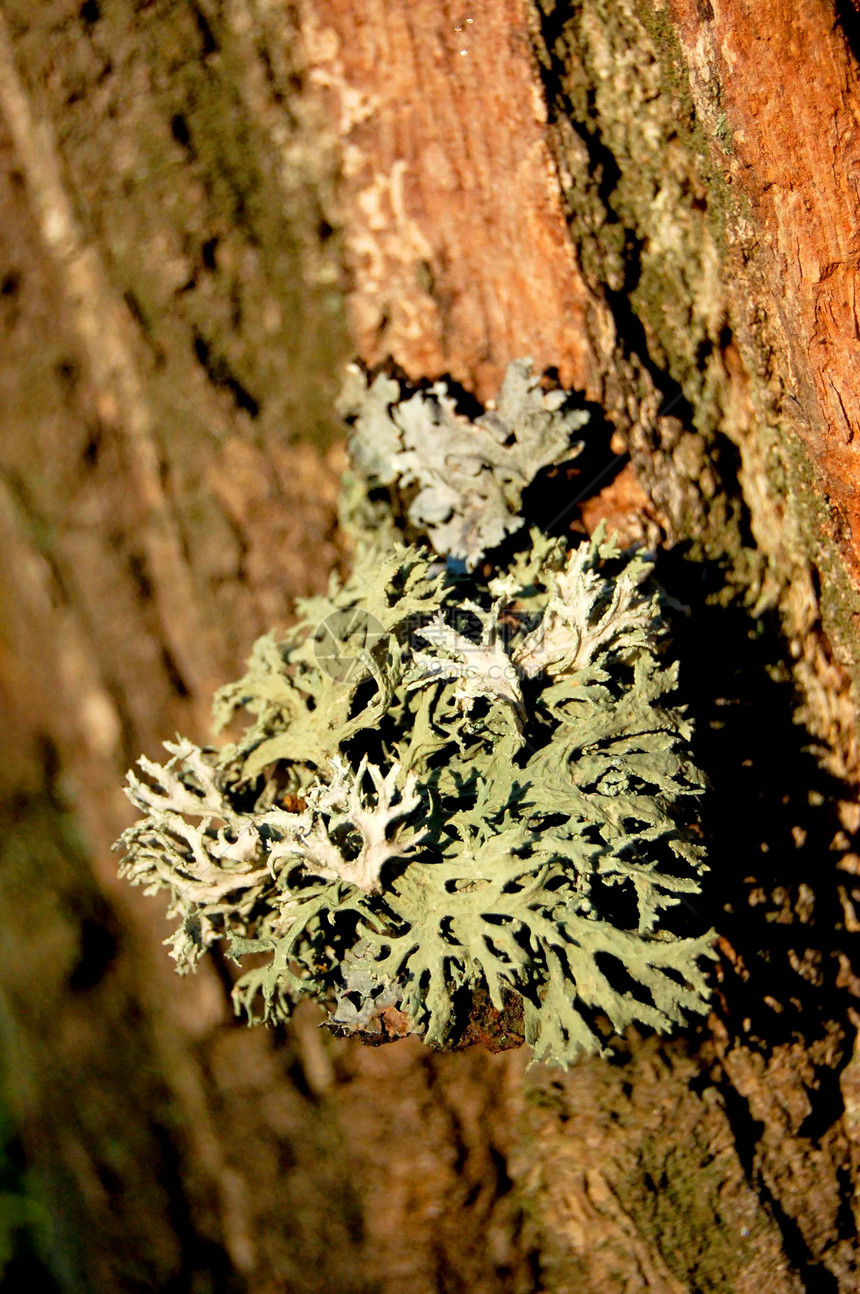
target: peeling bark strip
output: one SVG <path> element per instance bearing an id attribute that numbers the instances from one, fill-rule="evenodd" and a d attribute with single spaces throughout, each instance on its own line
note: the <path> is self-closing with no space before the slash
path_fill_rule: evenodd
<path id="1" fill-rule="evenodd" d="M 858 1144 L 855 950 L 860 855 L 849 847 L 860 816 L 804 750 L 807 735 L 790 723 L 790 677 L 803 684 L 814 729 L 856 769 L 856 709 L 845 685 L 856 647 L 854 472 L 856 392 L 848 383 L 858 340 L 853 305 L 856 72 L 849 0 L 749 5 L 679 0 L 476 0 L 472 5 L 406 0 L 273 4 L 255 0 L 7 0 L 0 158 L 0 399 L 0 556 L 2 733 L 0 1023 L 28 1157 L 46 1185 L 57 1222 L 57 1272 L 64 1289 L 174 1289 L 510 1294 L 635 1291 L 853 1294 L 857 1288 Z M 270 480 L 319 533 L 333 535 L 337 464 L 314 449 L 331 438 L 330 401 L 350 347 L 339 325 L 344 243 L 358 350 L 370 362 L 390 352 L 414 377 L 448 371 L 486 396 L 512 356 L 528 352 L 599 402 L 636 463 L 583 509 L 636 533 L 691 544 L 696 562 L 665 558 L 697 612 L 682 624 L 707 767 L 714 770 L 714 919 L 725 935 L 720 1005 L 703 1031 L 666 1043 L 631 1036 L 615 1064 L 587 1063 L 565 1077 L 524 1070 L 525 1054 L 428 1056 L 408 1040 L 373 1052 L 326 1038 L 304 1012 L 284 1038 L 234 1027 L 228 1011 L 229 972 L 174 979 L 153 904 L 119 894 L 107 846 L 126 822 L 116 794 L 129 759 L 180 728 L 203 740 L 210 685 L 238 675 L 253 638 L 284 617 L 289 595 L 321 586 L 322 550 L 264 483 Z M 795 660 L 790 662 L 766 613 L 754 640 L 743 607 L 706 601 L 716 565 L 763 607 L 779 606 Z M 56 799 L 67 787 L 93 852 L 85 858 Z M 170 394 L 168 383 L 241 452 L 247 469 Z"/>

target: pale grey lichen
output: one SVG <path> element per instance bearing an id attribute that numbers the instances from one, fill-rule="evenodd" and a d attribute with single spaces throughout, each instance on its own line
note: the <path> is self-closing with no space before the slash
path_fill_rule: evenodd
<path id="1" fill-rule="evenodd" d="M 538 1058 L 564 1063 L 604 1047 L 603 1017 L 619 1032 L 635 1021 L 662 1031 L 705 1009 L 708 990 L 700 961 L 710 952 L 711 935 L 678 937 L 669 910 L 698 889 L 703 863 L 692 808 L 703 783 L 689 756 L 690 724 L 671 700 L 678 669 L 666 661 L 659 607 L 645 554 L 623 554 L 601 534 L 571 550 L 533 529 L 528 548 L 507 560 L 484 560 L 479 574 L 441 563 L 427 545 L 405 544 L 365 531 L 351 575 L 331 580 L 327 595 L 299 603 L 300 622 L 279 639 L 270 634 L 256 643 L 245 678 L 219 692 L 214 711 L 222 728 L 244 709 L 255 718 L 234 743 L 217 750 L 170 742 L 166 765 L 140 760 L 141 775 L 129 774 L 128 794 L 145 816 L 122 835 L 124 874 L 150 892 L 166 887 L 180 924 L 171 944 L 181 972 L 222 938 L 232 958 L 263 957 L 235 986 L 237 1007 L 270 1020 L 284 1019 L 305 994 L 325 1004 L 335 1027 L 360 1034 L 418 1032 L 433 1046 L 450 1046 L 462 1031 L 470 997 L 484 991 L 497 1012 L 521 1007 L 524 1034 Z M 473 567 L 517 519 L 501 512 L 506 485 L 480 484 L 496 517 L 483 527 L 474 482 L 499 470 L 491 464 L 463 476 L 468 523 L 455 496 L 430 536 L 468 535 L 459 552 Z M 530 419 L 543 399 L 522 364 L 510 370 L 504 400 L 515 442 L 526 442 L 515 411 Z M 383 418 L 362 452 L 370 475 L 390 476 L 385 455 L 403 453 Z M 389 421 L 400 428 L 414 425 L 390 390 Z"/>
<path id="2" fill-rule="evenodd" d="M 358 366 L 352 368 L 338 406 L 352 423 L 349 450 L 363 487 L 393 487 L 410 498 L 404 512 L 414 531 L 426 537 L 438 554 L 459 559 L 471 570 L 482 555 L 523 524 L 520 508 L 523 491 L 541 469 L 573 457 L 582 446 L 572 444 L 572 435 L 588 422 L 588 413 L 561 390 L 544 390 L 527 359 L 510 364 L 494 407 L 471 419 L 462 413 L 444 380 L 423 389 L 408 389 L 395 378 L 380 372 L 370 384 Z"/>

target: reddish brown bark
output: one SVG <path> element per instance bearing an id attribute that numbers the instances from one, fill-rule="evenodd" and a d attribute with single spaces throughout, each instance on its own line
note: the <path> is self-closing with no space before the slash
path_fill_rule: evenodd
<path id="1" fill-rule="evenodd" d="M 546 109 L 535 78 L 526 1 L 474 7 L 430 1 L 391 6 L 380 0 L 359 4 L 336 2 L 304 6 L 302 16 L 311 83 L 324 87 L 338 131 L 348 206 L 346 242 L 353 278 L 350 301 L 355 339 L 361 355 L 372 363 L 390 352 L 415 378 L 449 371 L 483 399 L 494 393 L 507 359 L 529 353 L 540 368 L 558 365 L 563 381 L 597 394 L 598 378 L 583 322 L 588 295 L 572 254 L 545 136 Z"/>
<path id="2" fill-rule="evenodd" d="M 858 180 L 860 173 L 860 72 L 845 23 L 859 20 L 850 6 L 804 5 L 778 0 L 758 4 L 725 2 L 704 5 L 672 0 L 678 36 L 688 63 L 697 110 L 709 124 L 721 113 L 732 143 L 726 162 L 727 176 L 750 201 L 748 219 L 754 239 L 753 264 L 768 312 L 778 322 L 790 385 L 785 397 L 796 399 L 802 412 L 797 428 L 832 510 L 832 533 L 855 584 L 860 580 L 860 501 L 856 437 L 860 428 L 860 391 L 856 377 L 860 360 Z"/>

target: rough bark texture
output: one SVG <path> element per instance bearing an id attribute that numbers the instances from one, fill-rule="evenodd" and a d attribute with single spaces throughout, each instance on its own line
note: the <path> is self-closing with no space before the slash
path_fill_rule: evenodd
<path id="1" fill-rule="evenodd" d="M 0 460 L 2 1026 L 8 1098 L 20 1116 L 24 1151 L 55 1222 L 42 1257 L 64 1290 L 516 1291 L 851 1291 L 857 1288 L 856 1220 L 860 1182 L 860 1049 L 855 1052 L 856 802 L 860 517 L 855 490 L 858 100 L 855 11 L 849 3 L 507 0 L 465 7 L 438 0 L 41 1 L 3 0 L 0 27 L 0 312 L 3 431 Z M 660 578 L 679 603 L 676 640 L 712 792 L 706 814 L 713 872 L 700 914 L 721 932 L 715 1008 L 706 1026 L 670 1041 L 628 1036 L 614 1062 L 526 1073 L 523 1053 L 434 1055 L 412 1040 L 374 1051 L 322 1035 L 308 1012 L 281 1036 L 237 1026 L 229 1010 L 230 969 L 214 958 L 190 981 L 172 976 L 159 906 L 118 884 L 109 845 L 130 817 L 119 789 L 126 766 L 178 729 L 202 740 L 213 687 L 236 676 L 256 634 L 289 616 L 289 597 L 319 586 L 337 556 L 335 503 L 342 452 L 330 410 L 342 363 L 354 351 L 371 364 L 390 354 L 413 378 L 448 372 L 485 398 L 509 359 L 528 353 L 595 402 L 589 451 L 546 503 L 546 522 L 590 528 L 600 516 L 660 547 Z"/>

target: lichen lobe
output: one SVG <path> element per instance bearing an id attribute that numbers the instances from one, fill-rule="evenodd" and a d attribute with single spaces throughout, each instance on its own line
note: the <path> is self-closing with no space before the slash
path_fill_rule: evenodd
<path id="1" fill-rule="evenodd" d="M 353 422 L 353 472 L 347 495 L 347 519 L 357 540 L 351 573 L 331 581 L 327 595 L 299 603 L 300 622 L 279 639 L 269 634 L 256 644 L 245 677 L 221 690 L 214 706 L 219 727 L 243 711 L 253 717 L 236 741 L 216 751 L 177 741 L 163 766 L 143 758 L 127 789 L 143 818 L 122 835 L 124 874 L 151 893 L 166 887 L 180 924 L 170 943 L 180 971 L 188 970 L 222 938 L 235 961 L 258 955 L 234 987 L 235 1006 L 251 1019 L 283 1020 L 304 995 L 325 1005 L 331 1029 L 378 1042 L 417 1032 L 432 1046 L 531 1044 L 536 1058 L 563 1064 L 605 1048 L 607 1034 L 637 1024 L 665 1031 L 706 1008 L 710 934 L 690 935 L 677 927 L 678 905 L 698 889 L 704 854 L 696 833 L 695 802 L 704 782 L 689 758 L 690 725 L 670 698 L 676 683 L 646 554 L 622 552 L 600 532 L 574 549 L 533 529 L 507 557 L 496 550 L 531 473 L 571 452 L 571 434 L 584 424 L 563 392 L 545 393 L 522 362 L 509 369 L 493 436 L 449 406 L 445 417 L 459 420 L 455 455 L 469 470 L 446 472 L 444 448 L 432 471 L 465 493 L 447 493 L 432 535 L 415 535 L 428 512 L 408 514 L 424 468 L 404 456 L 401 428 L 428 412 L 413 394 L 388 389 L 382 410 L 378 377 L 364 388 L 373 417 L 357 412 Z M 492 526 L 470 525 L 471 547 L 442 562 L 438 550 L 474 504 L 476 484 L 497 514 Z M 406 516 L 415 543 L 403 544 L 396 522 Z M 520 452 L 540 423 L 535 453 Z M 443 408 L 449 397 L 437 388 L 429 398 Z M 512 475 L 504 450 L 521 455 Z"/>

